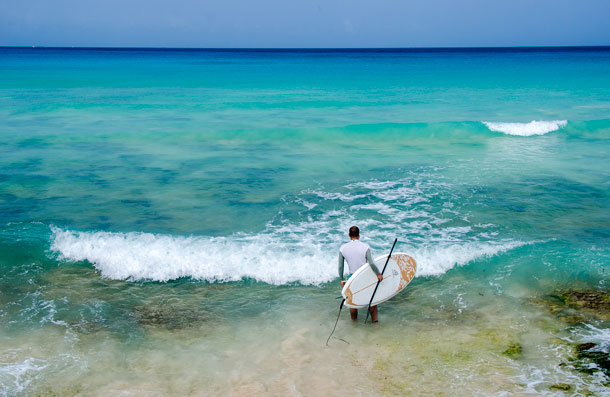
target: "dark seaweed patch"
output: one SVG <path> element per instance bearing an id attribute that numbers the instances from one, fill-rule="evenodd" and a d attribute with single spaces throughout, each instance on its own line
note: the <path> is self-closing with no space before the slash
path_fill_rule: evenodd
<path id="1" fill-rule="evenodd" d="M 608 292 L 597 290 L 578 290 L 570 289 L 563 290 L 531 300 L 534 304 L 545 307 L 553 314 L 562 320 L 570 324 L 575 324 L 594 319 L 610 320 L 610 296 Z"/>
<path id="2" fill-rule="evenodd" d="M 191 305 L 186 306 L 178 304 L 162 303 L 164 304 L 157 304 L 141 305 L 133 307 L 133 313 L 139 325 L 145 327 L 164 328 L 170 330 L 176 330 L 194 327 L 197 327 L 211 319 L 211 315 L 204 311 Z"/>

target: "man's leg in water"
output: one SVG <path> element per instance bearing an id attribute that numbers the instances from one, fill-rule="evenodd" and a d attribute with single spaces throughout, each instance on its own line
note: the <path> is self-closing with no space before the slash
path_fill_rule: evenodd
<path id="1" fill-rule="evenodd" d="M 350 315 L 352 320 L 357 320 L 358 310 L 353 308 L 350 308 Z"/>
<path id="2" fill-rule="evenodd" d="M 372 322 L 374 322 L 374 323 L 378 321 L 378 313 L 377 306 L 372 306 L 370 309 L 371 319 L 372 317 Z"/>

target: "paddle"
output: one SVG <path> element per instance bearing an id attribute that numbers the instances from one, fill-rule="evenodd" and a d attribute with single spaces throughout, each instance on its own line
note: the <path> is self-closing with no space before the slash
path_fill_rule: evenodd
<path id="1" fill-rule="evenodd" d="M 372 302 L 374 298 L 376 292 L 381 281 L 379 279 L 378 281 L 375 288 L 370 300 L 368 307 L 367 314 L 365 321 L 365 323 L 367 322 L 370 312 Z M 384 265 L 383 269 L 381 273 L 382 277 L 386 268 L 394 248 L 397 242 L 397 238 L 395 238 L 395 239 L 389 254 Z"/>

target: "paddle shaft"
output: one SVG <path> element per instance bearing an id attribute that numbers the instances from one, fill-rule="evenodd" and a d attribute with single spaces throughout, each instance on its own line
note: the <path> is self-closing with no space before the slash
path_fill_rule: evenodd
<path id="1" fill-rule="evenodd" d="M 368 306 L 367 315 L 365 320 L 365 324 L 367 322 L 370 312 L 372 302 L 374 298 L 376 292 L 381 281 L 382 280 L 378 280 Z M 391 257 L 391 255 L 395 246 L 397 242 L 397 238 L 395 238 L 395 239 L 389 254 L 387 258 L 382 271 L 381 274 L 383 277 L 383 274 Z"/>

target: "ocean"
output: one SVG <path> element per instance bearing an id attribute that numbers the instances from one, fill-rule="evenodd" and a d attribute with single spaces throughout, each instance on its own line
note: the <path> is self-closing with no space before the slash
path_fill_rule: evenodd
<path id="1" fill-rule="evenodd" d="M 608 395 L 610 389 L 610 47 L 572 48 L 325 50 L 229 50 L 0 48 L 0 395 L 394 395 L 417 394 L 464 395 L 551 394 Z M 379 324 L 364 324 L 365 310 L 354 324 L 344 309 L 328 347 L 324 345 L 338 314 L 341 299 L 336 257 L 351 225 L 357 225 L 376 257 L 388 252 L 397 237 L 396 251 L 409 253 L 419 264 L 414 281 L 399 295 L 379 306 Z"/>

